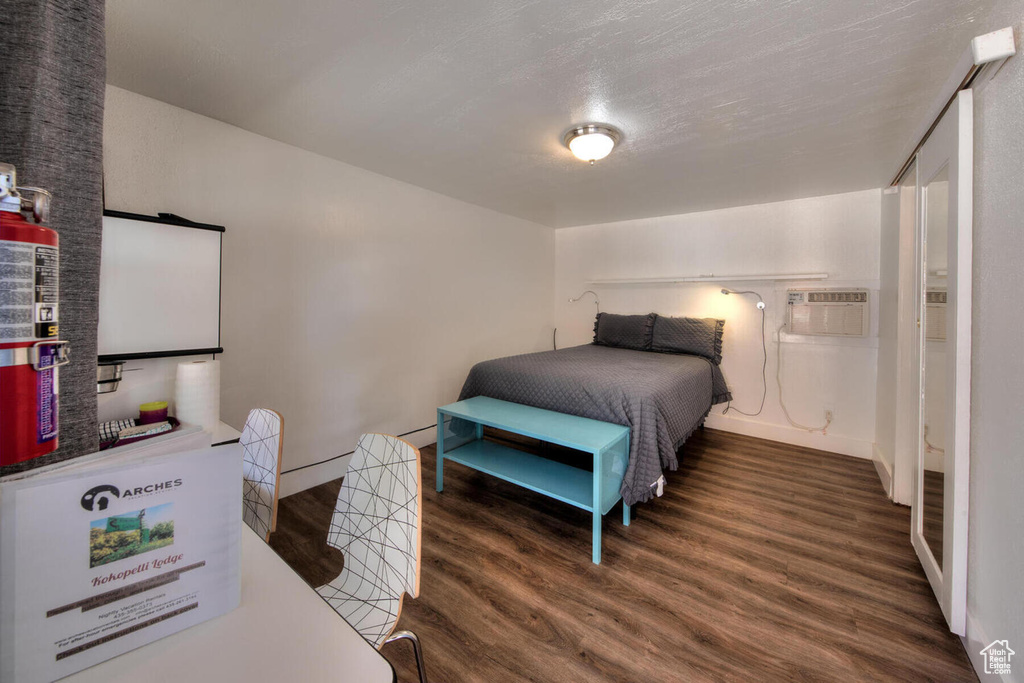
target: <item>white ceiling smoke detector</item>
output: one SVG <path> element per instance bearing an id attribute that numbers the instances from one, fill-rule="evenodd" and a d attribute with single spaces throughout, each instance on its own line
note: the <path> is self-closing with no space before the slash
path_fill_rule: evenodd
<path id="1" fill-rule="evenodd" d="M 601 124 L 586 124 L 574 127 L 564 136 L 564 143 L 578 159 L 592 163 L 608 156 L 621 138 L 621 133 L 612 127 Z"/>

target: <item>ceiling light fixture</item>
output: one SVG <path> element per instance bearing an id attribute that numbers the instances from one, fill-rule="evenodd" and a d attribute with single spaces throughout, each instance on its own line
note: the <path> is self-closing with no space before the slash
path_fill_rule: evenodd
<path id="1" fill-rule="evenodd" d="M 621 133 L 612 127 L 601 124 L 586 124 L 573 127 L 564 137 L 564 143 L 577 158 L 591 163 L 604 158 L 610 153 L 621 138 Z"/>

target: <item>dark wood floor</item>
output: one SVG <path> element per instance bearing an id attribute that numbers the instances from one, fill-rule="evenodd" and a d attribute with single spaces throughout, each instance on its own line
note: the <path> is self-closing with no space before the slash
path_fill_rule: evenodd
<path id="1" fill-rule="evenodd" d="M 925 470 L 923 482 L 923 511 L 922 520 L 923 536 L 938 564 L 940 569 L 942 565 L 943 541 L 944 491 L 944 473 Z"/>
<path id="2" fill-rule="evenodd" d="M 950 634 L 909 541 L 910 510 L 887 502 L 871 462 L 707 429 L 687 441 L 680 470 L 670 474 L 664 498 L 634 508 L 633 525 L 624 528 L 618 506 L 605 519 L 602 565 L 590 563 L 590 516 L 582 511 L 453 464 L 447 465 L 444 494 L 434 492 L 434 447 L 423 448 L 424 518 L 421 596 L 407 601 L 398 627 L 416 631 L 424 644 L 428 674 L 433 682 L 576 681 L 668 682 L 680 681 L 825 680 L 977 681 L 959 639 Z M 283 499 L 271 544 L 312 586 L 327 582 L 341 570 L 342 557 L 323 542 L 341 479 Z M 403 681 L 415 681 L 414 660 L 403 642 L 383 648 Z"/>

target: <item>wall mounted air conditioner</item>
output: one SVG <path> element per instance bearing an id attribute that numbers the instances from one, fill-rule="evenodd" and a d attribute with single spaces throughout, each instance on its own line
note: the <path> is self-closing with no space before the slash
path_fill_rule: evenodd
<path id="1" fill-rule="evenodd" d="M 804 335 L 846 337 L 866 337 L 870 326 L 868 289 L 817 289 L 815 290 L 788 290 L 788 330 L 789 334 Z"/>
<path id="2" fill-rule="evenodd" d="M 946 341 L 946 316 L 947 294 L 946 290 L 926 290 L 926 296 L 925 327 L 926 339 L 930 341 Z"/>

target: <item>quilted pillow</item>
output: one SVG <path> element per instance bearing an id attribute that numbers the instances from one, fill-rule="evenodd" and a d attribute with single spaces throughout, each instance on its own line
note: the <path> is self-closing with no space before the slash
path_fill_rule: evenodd
<path id="1" fill-rule="evenodd" d="M 594 331 L 594 344 L 637 350 L 651 350 L 651 336 L 656 314 L 652 313 L 645 315 L 623 315 L 603 313 L 597 313 Z"/>
<path id="2" fill-rule="evenodd" d="M 725 320 L 712 318 L 698 319 L 694 318 L 658 316 L 654 324 L 650 349 L 657 352 L 688 354 L 702 356 L 717 364 L 721 362 L 722 339 Z"/>

